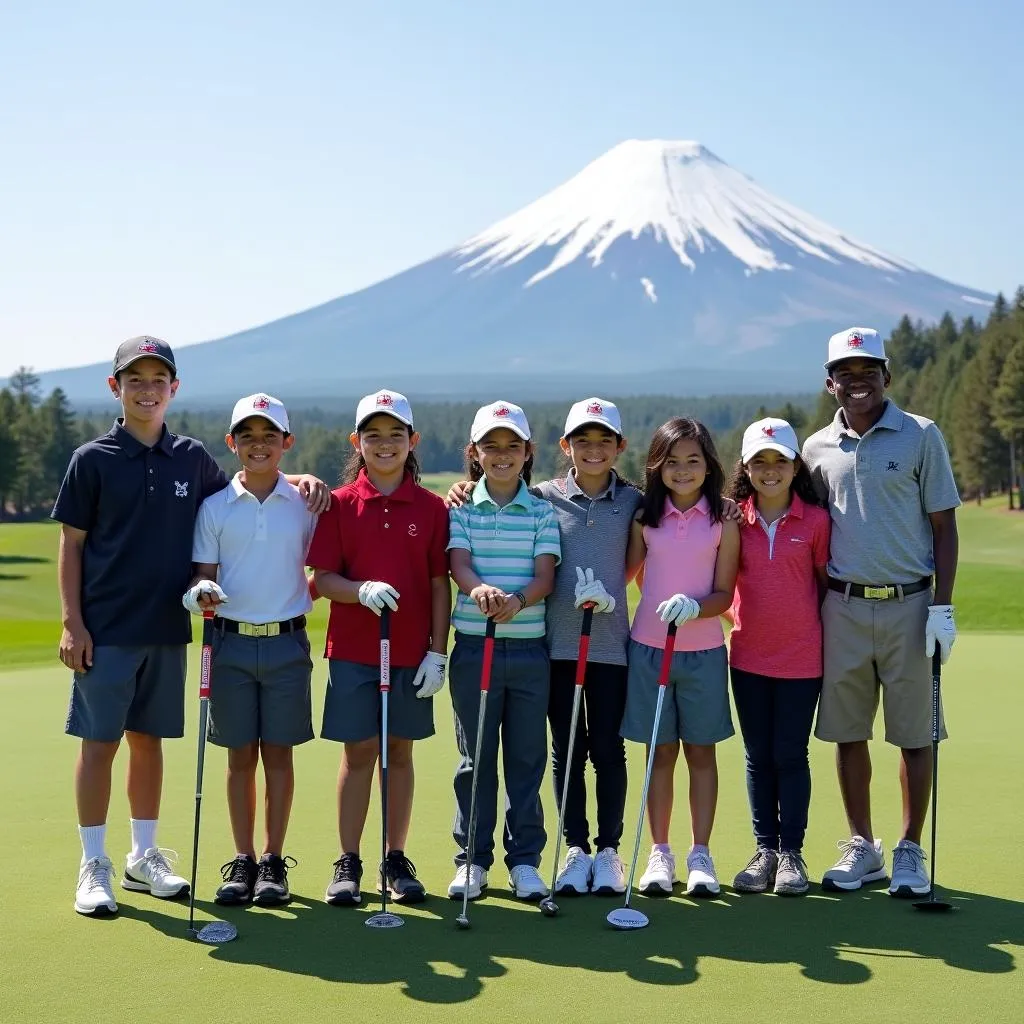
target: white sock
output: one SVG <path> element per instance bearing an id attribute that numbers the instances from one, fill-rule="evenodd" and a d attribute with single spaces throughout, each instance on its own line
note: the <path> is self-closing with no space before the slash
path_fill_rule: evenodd
<path id="1" fill-rule="evenodd" d="M 130 819 L 132 840 L 131 860 L 136 861 L 142 858 L 149 849 L 156 847 L 156 832 L 158 823 L 156 819 L 135 819 Z"/>
<path id="2" fill-rule="evenodd" d="M 105 849 L 105 840 L 106 824 L 94 826 L 79 826 L 79 830 L 83 853 L 83 862 L 106 856 Z"/>

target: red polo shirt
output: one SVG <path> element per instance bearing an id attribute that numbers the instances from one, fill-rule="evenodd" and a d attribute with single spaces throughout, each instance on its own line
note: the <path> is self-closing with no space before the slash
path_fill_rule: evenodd
<path id="1" fill-rule="evenodd" d="M 758 517 L 754 497 L 742 502 L 741 552 L 732 610 L 734 625 L 730 641 L 731 664 L 744 671 L 776 678 L 815 678 L 822 675 L 822 630 L 816 568 L 826 566 L 829 554 L 830 522 L 827 510 L 806 504 L 794 493 L 788 513 L 775 523 L 773 538 Z"/>
<path id="2" fill-rule="evenodd" d="M 391 616 L 391 663 L 397 667 L 418 667 L 431 642 L 431 579 L 448 576 L 448 512 L 441 498 L 415 483 L 409 473 L 394 493 L 382 496 L 362 470 L 356 481 L 333 491 L 331 507 L 320 516 L 306 560 L 310 567 L 337 573 L 352 581 L 386 581 L 399 592 L 398 611 Z M 369 665 L 379 662 L 379 617 L 361 604 L 331 603 L 324 657 Z"/>

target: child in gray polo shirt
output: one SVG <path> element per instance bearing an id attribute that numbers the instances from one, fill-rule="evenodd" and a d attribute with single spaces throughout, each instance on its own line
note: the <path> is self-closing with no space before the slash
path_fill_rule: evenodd
<path id="1" fill-rule="evenodd" d="M 818 738 L 838 744 L 837 767 L 852 838 L 840 843 L 841 858 L 822 878 L 824 889 L 844 891 L 887 878 L 881 841 L 873 836 L 870 809 L 871 762 L 868 747 L 881 687 L 886 740 L 901 748 L 904 831 L 894 850 L 890 895 L 910 898 L 930 891 L 920 839 L 927 812 L 931 780 L 931 658 L 937 648 L 944 663 L 956 638 L 952 594 L 957 562 L 956 508 L 960 502 L 943 437 L 933 421 L 902 411 L 884 395 L 891 380 L 882 340 L 875 330 L 853 327 L 830 338 L 826 386 L 840 406 L 834 421 L 806 440 L 802 454 L 822 498 L 827 499 L 833 526 L 828 567 L 829 591 L 823 607 L 824 677 L 816 731 Z"/>

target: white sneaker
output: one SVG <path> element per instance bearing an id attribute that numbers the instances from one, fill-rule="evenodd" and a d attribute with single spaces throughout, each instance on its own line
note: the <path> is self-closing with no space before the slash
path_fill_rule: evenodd
<path id="1" fill-rule="evenodd" d="M 509 884 L 516 898 L 528 901 L 537 901 L 549 895 L 549 889 L 542 879 L 536 867 L 532 865 L 520 864 L 511 868 Z"/>
<path id="2" fill-rule="evenodd" d="M 478 865 L 474 864 L 469 866 L 468 877 L 468 900 L 477 900 L 488 887 L 487 871 Z M 465 864 L 458 866 L 455 876 L 448 887 L 447 894 L 450 899 L 462 899 L 466 888 L 467 880 L 467 869 Z"/>
<path id="3" fill-rule="evenodd" d="M 625 891 L 625 872 L 623 863 L 616 850 L 612 848 L 606 848 L 598 852 L 594 860 L 591 892 L 598 895 L 622 895 Z"/>
<path id="4" fill-rule="evenodd" d="M 564 865 L 556 880 L 555 887 L 556 894 L 567 895 L 584 895 L 589 892 L 594 862 L 592 857 L 584 852 L 582 848 L 573 846 L 568 849 Z"/>
<path id="5" fill-rule="evenodd" d="M 675 859 L 673 854 L 662 852 L 656 849 L 652 849 L 646 870 L 640 880 L 638 887 L 640 892 L 648 896 L 670 895 L 676 879 L 675 874 Z"/>
<path id="6" fill-rule="evenodd" d="M 155 848 L 149 848 L 139 860 L 132 860 L 130 853 L 126 860 L 126 866 L 121 885 L 126 890 L 146 892 L 161 899 L 171 899 L 187 895 L 189 891 L 189 882 L 172 871 L 172 861 L 176 861 L 177 855 L 174 851 Z"/>
<path id="7" fill-rule="evenodd" d="M 109 858 L 104 856 L 90 859 L 81 864 L 74 906 L 77 912 L 84 915 L 96 915 L 115 914 L 118 910 L 112 887 L 113 865 Z"/>
<path id="8" fill-rule="evenodd" d="M 892 861 L 893 865 L 890 885 L 888 891 L 891 896 L 909 898 L 928 894 L 931 888 L 930 880 L 924 868 L 925 852 L 919 845 L 905 839 L 899 842 L 893 850 Z"/>
<path id="9" fill-rule="evenodd" d="M 837 843 L 842 855 L 835 865 L 824 873 L 821 885 L 823 890 L 832 891 L 849 891 L 858 889 L 865 883 L 883 880 L 887 877 L 884 861 L 884 853 L 880 839 L 876 839 L 873 844 L 856 834 L 848 840 Z"/>
<path id="10" fill-rule="evenodd" d="M 688 873 L 686 891 L 687 895 L 697 897 L 718 895 L 720 891 L 720 886 L 711 856 L 703 851 L 690 853 L 687 858 L 687 869 Z"/>

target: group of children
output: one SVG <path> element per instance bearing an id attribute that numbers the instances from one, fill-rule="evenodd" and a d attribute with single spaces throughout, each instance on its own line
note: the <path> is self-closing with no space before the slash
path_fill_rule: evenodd
<path id="1" fill-rule="evenodd" d="M 830 339 L 826 385 L 840 405 L 835 420 L 800 447 L 791 424 L 770 417 L 749 425 L 729 480 L 705 426 L 677 417 L 658 428 L 649 446 L 642 490 L 617 475 L 614 464 L 626 445 L 617 407 L 596 397 L 572 405 L 560 443 L 568 468 L 558 479 L 530 485 L 534 451 L 528 419 L 520 407 L 500 400 L 480 408 L 470 428 L 464 480 L 443 500 L 420 485 L 412 409 L 398 392 L 380 391 L 359 401 L 342 485 L 331 493 L 315 478 L 281 476 L 279 462 L 294 440 L 283 404 L 262 393 L 237 402 L 226 439 L 242 467 L 229 482 L 199 443 L 167 432 L 163 413 L 178 384 L 171 349 L 155 338 L 132 339 L 119 348 L 110 385 L 124 412 L 109 434 L 75 452 L 53 514 L 61 523 L 62 660 L 75 671 L 67 731 L 82 738 L 76 787 L 83 852 L 75 907 L 82 914 L 117 911 L 104 842 L 112 759 L 123 734 L 128 742 L 133 845 L 121 884 L 168 898 L 188 891 L 155 838 L 160 789 L 160 736 L 181 736 L 187 614 L 216 610 L 210 740 L 228 748 L 228 803 L 236 856 L 224 866 L 217 902 L 273 905 L 289 900 L 285 839 L 293 789 L 292 748 L 313 738 L 306 615 L 316 595 L 331 601 L 325 653 L 329 672 L 321 735 L 343 743 L 338 781 L 339 854 L 324 896 L 331 905 L 359 904 L 363 870 L 360 847 L 380 746 L 378 616 L 387 607 L 390 621 L 387 850 L 376 881 L 399 902 L 421 902 L 426 892 L 405 852 L 414 793 L 413 744 L 434 733 L 432 699 L 449 675 L 460 760 L 454 776 L 456 867 L 447 895 L 480 897 L 494 861 L 500 747 L 505 794 L 504 857 L 515 896 L 536 901 L 549 893 L 538 871 L 546 837 L 540 794 L 549 749 L 568 853 L 555 882 L 558 894 L 622 894 L 627 883 L 620 854 L 627 784 L 624 739 L 655 746 L 647 809 L 652 848 L 638 888 L 648 895 L 671 894 L 677 873 L 669 838 L 679 746 L 687 764 L 692 843 L 686 857 L 686 892 L 695 896 L 718 894 L 720 885 L 709 847 L 718 795 L 717 743 L 732 736 L 729 678 L 745 747 L 755 852 L 733 883 L 736 891 L 798 895 L 810 887 L 802 851 L 810 798 L 809 739 L 816 712 L 818 737 L 838 744 L 837 764 L 851 835 L 822 886 L 848 890 L 889 875 L 870 821 L 868 741 L 881 689 L 888 739 L 902 748 L 903 836 L 894 850 L 890 893 L 913 896 L 929 889 L 919 841 L 930 789 L 930 654 L 947 658 L 955 636 L 951 596 L 956 560 L 956 487 L 936 425 L 887 401 L 888 365 L 878 333 L 855 327 Z M 582 706 L 568 761 L 576 663 L 585 604 L 595 612 Z M 474 764 L 488 619 L 495 633 L 479 762 Z M 676 627 L 666 700 L 654 735 L 658 678 L 670 624 Z M 265 837 L 256 856 L 256 772 L 261 758 L 266 782 Z M 595 770 L 597 821 L 592 837 L 584 776 L 587 759 Z M 473 776 L 477 785 L 475 844 L 465 857 Z M 630 624 L 625 587 L 635 578 L 642 597 Z M 728 651 L 721 617 L 733 622 Z"/>

